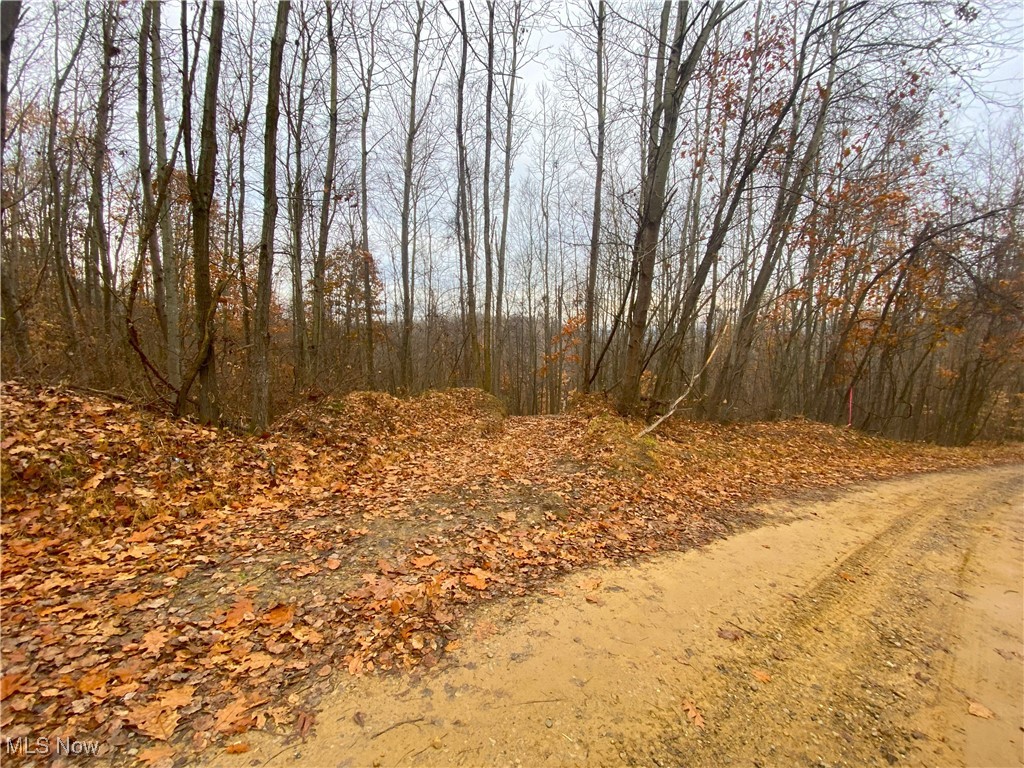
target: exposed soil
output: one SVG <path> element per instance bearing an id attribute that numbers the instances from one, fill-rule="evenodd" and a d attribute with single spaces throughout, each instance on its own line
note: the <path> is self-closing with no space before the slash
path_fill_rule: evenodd
<path id="1" fill-rule="evenodd" d="M 778 501 L 762 507 L 770 523 L 692 551 L 660 555 L 641 565 L 595 568 L 563 578 L 531 596 L 481 608 L 440 667 L 408 676 L 348 678 L 322 705 L 308 739 L 285 742 L 264 734 L 246 734 L 247 754 L 208 754 L 209 764 L 228 766 L 554 765 L 819 766 L 1021 766 L 1024 723 L 1022 603 L 1024 524 L 1024 474 L 1018 465 L 864 484 L 828 499 Z"/>

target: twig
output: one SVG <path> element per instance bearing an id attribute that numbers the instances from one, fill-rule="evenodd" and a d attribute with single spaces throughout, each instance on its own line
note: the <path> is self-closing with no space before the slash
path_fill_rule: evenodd
<path id="1" fill-rule="evenodd" d="M 692 378 L 687 388 L 672 404 L 669 410 L 650 425 L 636 435 L 636 439 L 646 436 L 652 432 L 665 421 L 673 416 L 678 407 L 690 393 L 695 385 L 700 375 L 705 371 L 715 355 L 721 343 L 721 336 L 702 367 Z"/>
<path id="2" fill-rule="evenodd" d="M 402 721 L 395 723 L 370 737 L 371 739 L 375 739 L 393 729 L 403 725 L 414 724 L 422 721 L 425 719 L 421 716 L 416 718 Z"/>

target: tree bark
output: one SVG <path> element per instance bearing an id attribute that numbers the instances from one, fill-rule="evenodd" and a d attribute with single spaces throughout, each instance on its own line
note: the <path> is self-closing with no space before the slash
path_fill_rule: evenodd
<path id="1" fill-rule="evenodd" d="M 281 73 L 290 2 L 280 2 L 277 7 L 276 23 L 271 43 L 268 81 L 264 157 L 264 209 L 259 257 L 254 320 L 254 346 L 252 358 L 252 378 L 251 429 L 257 433 L 265 431 L 269 423 L 269 370 L 271 285 L 273 265 L 274 233 L 278 208 L 276 177 L 277 139 L 280 108 Z"/>
<path id="2" fill-rule="evenodd" d="M 585 323 L 581 367 L 581 391 L 587 394 L 590 390 L 591 383 L 596 377 L 597 371 L 591 371 L 594 340 L 597 275 L 599 262 L 605 141 L 605 106 L 606 102 L 604 62 L 604 44 L 606 9 L 605 0 L 599 0 L 595 22 L 597 38 L 596 53 L 596 80 L 597 142 L 595 156 L 596 163 L 589 258 L 585 299 Z"/>
<path id="3" fill-rule="evenodd" d="M 200 139 L 200 152 L 198 170 L 191 192 L 193 229 L 196 323 L 199 340 L 197 356 L 199 387 L 199 419 L 204 424 L 217 423 L 220 417 L 220 407 L 217 383 L 214 336 L 216 307 L 210 281 L 210 261 L 211 217 L 217 149 L 216 122 L 225 12 L 224 2 L 215 2 L 213 6 Z"/>

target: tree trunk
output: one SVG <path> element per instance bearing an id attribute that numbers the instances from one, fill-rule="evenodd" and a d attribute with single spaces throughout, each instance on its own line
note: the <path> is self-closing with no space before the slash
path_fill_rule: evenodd
<path id="1" fill-rule="evenodd" d="M 400 385 L 407 392 L 411 391 L 412 377 L 411 337 L 413 329 L 413 295 L 411 267 L 411 235 L 413 172 L 414 146 L 419 123 L 416 112 L 416 108 L 422 27 L 425 19 L 425 1 L 416 4 L 417 12 L 414 31 L 409 106 L 404 145 L 403 164 L 403 178 L 400 246 L 401 254 L 402 306 L 402 324 L 400 358 Z"/>
<path id="2" fill-rule="evenodd" d="M 180 316 L 179 267 L 168 200 L 165 194 L 158 212 L 158 218 L 163 271 L 161 283 L 164 291 L 164 309 L 167 327 L 166 348 L 166 365 L 168 384 L 179 390 L 182 383 L 181 359 L 182 355 Z M 160 34 L 160 13 L 152 13 L 150 37 L 157 167 L 158 178 L 169 181 L 173 171 L 169 166 L 163 86 L 162 57 Z"/>
<path id="3" fill-rule="evenodd" d="M 29 341 L 28 328 L 21 310 L 15 272 L 9 264 L 12 247 L 6 246 L 0 259 L 0 300 L 2 304 L 3 330 L 13 338 L 18 372 L 23 371 L 29 362 Z M 0 158 L 5 157 L 7 138 L 8 70 L 22 3 L 18 0 L 0 4 Z M 9 233 L 7 210 L 0 212 L 4 216 L 3 231 Z"/>
<path id="4" fill-rule="evenodd" d="M 648 140 L 647 160 L 642 181 L 637 230 L 633 250 L 633 260 L 637 270 L 637 284 L 629 315 L 627 350 L 621 391 L 618 404 L 620 412 L 627 413 L 636 409 L 640 394 L 640 379 L 643 372 L 645 339 L 648 327 L 648 315 L 653 293 L 654 265 L 661 224 L 665 209 L 665 194 L 682 97 L 691 79 L 712 31 L 724 18 L 721 2 L 714 4 L 686 58 L 682 60 L 682 50 L 688 28 L 687 19 L 688 6 L 682 2 L 677 5 L 675 30 L 670 46 L 668 36 L 670 6 L 666 3 L 663 9 Z M 667 62 L 664 55 L 667 47 L 669 52 Z"/>
<path id="5" fill-rule="evenodd" d="M 456 221 L 465 263 L 467 336 L 466 377 L 468 381 L 479 381 L 478 342 L 476 317 L 475 254 L 473 245 L 468 162 L 465 138 L 465 123 L 464 106 L 469 42 L 464 0 L 460 0 L 459 7 L 462 42 L 460 67 L 458 77 L 456 115 L 456 142 L 458 162 L 457 214 Z"/>
<path id="6" fill-rule="evenodd" d="M 257 433 L 265 431 L 269 423 L 269 371 L 271 283 L 273 266 L 274 232 L 278 208 L 276 177 L 277 143 L 282 62 L 290 2 L 280 2 L 277 7 L 276 23 L 271 43 L 268 81 L 264 157 L 264 209 L 259 257 L 254 320 L 254 346 L 252 358 L 252 378 L 251 429 Z"/>
<path id="7" fill-rule="evenodd" d="M 330 62 L 330 80 L 328 126 L 328 144 L 319 222 L 317 249 L 313 267 L 312 302 L 312 368 L 314 380 L 318 379 L 321 369 L 324 342 L 326 258 L 330 215 L 334 205 L 338 120 L 338 52 L 334 20 L 334 6 L 329 2 L 326 6 L 327 22 L 327 34 Z"/>
<path id="8" fill-rule="evenodd" d="M 589 258 L 585 299 L 585 324 L 582 354 L 580 383 L 582 392 L 587 393 L 598 371 L 591 372 L 596 310 L 596 290 L 600 240 L 605 139 L 605 105 L 604 40 L 606 9 L 605 0 L 599 0 L 596 21 L 597 44 L 596 49 L 596 79 L 597 143 L 595 155 L 596 165 Z"/>
<path id="9" fill-rule="evenodd" d="M 216 305 L 210 282 L 210 260 L 211 218 L 217 150 L 216 119 L 225 11 L 224 3 L 215 3 L 213 7 L 200 138 L 200 151 L 198 171 L 191 192 L 196 320 L 199 341 L 196 364 L 199 383 L 199 419 L 204 424 L 216 423 L 220 417 L 220 405 L 217 385 L 214 334 Z"/>

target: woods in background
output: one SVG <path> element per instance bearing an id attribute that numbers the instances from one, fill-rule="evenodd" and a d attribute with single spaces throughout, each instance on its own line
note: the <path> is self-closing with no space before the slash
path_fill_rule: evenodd
<path id="1" fill-rule="evenodd" d="M 482 387 L 518 413 L 558 413 L 575 392 L 606 392 L 624 414 L 655 415 L 684 395 L 679 412 L 716 419 L 810 417 L 905 438 L 964 444 L 978 436 L 1021 437 L 1024 398 L 1024 156 L 1019 102 L 964 109 L 999 49 L 998 19 L 991 8 L 923 0 L 880 4 L 840 0 L 776 3 L 449 2 L 138 3 L 92 0 L 83 3 L 3 3 L 2 349 L 4 374 L 118 391 L 212 423 L 225 421 L 259 431 L 301 399 L 362 388 L 407 393 L 454 385 Z"/>

